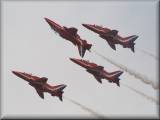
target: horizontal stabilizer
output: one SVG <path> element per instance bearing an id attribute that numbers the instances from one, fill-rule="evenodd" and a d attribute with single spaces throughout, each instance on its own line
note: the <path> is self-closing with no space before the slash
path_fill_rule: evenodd
<path id="1" fill-rule="evenodd" d="M 118 84 L 116 85 L 120 87 L 119 80 L 115 81 L 115 83 Z"/>
<path id="2" fill-rule="evenodd" d="M 61 93 L 58 97 L 59 97 L 60 101 L 64 101 L 63 100 L 62 96 L 63 92 L 62 90 Z"/>
<path id="3" fill-rule="evenodd" d="M 57 96 L 61 102 L 62 100 L 63 102 L 62 94 L 65 92 L 61 91 L 58 91 L 55 95 L 55 92 L 54 92 L 50 95 L 55 96 Z"/>
<path id="4" fill-rule="evenodd" d="M 133 45 L 131 48 L 132 52 L 135 52 L 134 47 Z"/>

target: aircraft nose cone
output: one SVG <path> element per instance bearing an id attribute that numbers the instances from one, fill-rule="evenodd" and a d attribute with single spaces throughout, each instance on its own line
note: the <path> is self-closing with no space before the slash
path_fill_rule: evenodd
<path id="1" fill-rule="evenodd" d="M 46 22 L 47 22 L 51 21 L 49 19 L 45 17 L 44 20 L 45 18 Z"/>
<path id="2" fill-rule="evenodd" d="M 50 25 L 51 28 L 53 25 L 53 21 L 49 20 L 51 19 L 45 18 L 44 17 L 45 21 Z"/>
<path id="3" fill-rule="evenodd" d="M 80 60 L 79 59 L 71 58 L 70 59 L 71 61 L 77 64 L 81 65 L 82 64 Z"/>
<path id="4" fill-rule="evenodd" d="M 82 24 L 84 27 L 90 30 L 94 31 L 95 29 L 94 25 L 88 24 Z"/>
<path id="5" fill-rule="evenodd" d="M 12 71 L 13 74 L 17 75 L 19 73 L 16 71 Z"/>
<path id="6" fill-rule="evenodd" d="M 82 24 L 84 27 L 89 28 L 91 26 L 88 24 Z"/>
<path id="7" fill-rule="evenodd" d="M 13 71 L 11 72 L 15 74 L 16 71 Z"/>
<path id="8" fill-rule="evenodd" d="M 17 71 L 12 71 L 13 74 L 17 76 L 20 76 L 21 73 Z"/>
<path id="9" fill-rule="evenodd" d="M 72 58 L 70 58 L 71 61 L 76 62 L 77 60 L 78 59 Z"/>

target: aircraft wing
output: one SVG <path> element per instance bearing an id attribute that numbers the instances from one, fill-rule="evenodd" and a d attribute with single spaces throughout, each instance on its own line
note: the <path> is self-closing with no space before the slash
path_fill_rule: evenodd
<path id="1" fill-rule="evenodd" d="M 99 76 L 94 75 L 95 79 L 100 83 L 102 83 L 101 77 Z"/>
<path id="2" fill-rule="evenodd" d="M 44 93 L 37 88 L 35 88 L 39 96 L 43 99 L 44 99 Z"/>
<path id="3" fill-rule="evenodd" d="M 108 43 L 112 49 L 116 50 L 115 44 L 112 42 L 107 40 Z"/>

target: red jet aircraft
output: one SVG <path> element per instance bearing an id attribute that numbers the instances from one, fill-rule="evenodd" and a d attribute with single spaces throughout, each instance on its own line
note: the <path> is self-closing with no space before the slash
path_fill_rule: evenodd
<path id="1" fill-rule="evenodd" d="M 115 44 L 119 44 L 123 46 L 125 48 L 131 48 L 131 49 L 134 53 L 134 47 L 135 43 L 134 42 L 138 37 L 137 35 L 133 35 L 128 37 L 122 37 L 118 35 L 118 31 L 116 30 L 112 30 L 105 27 L 100 26 L 96 25 L 84 24 L 82 24 L 83 26 L 92 31 L 98 34 L 99 34 L 100 37 L 106 40 L 112 49 L 116 50 Z"/>
<path id="2" fill-rule="evenodd" d="M 96 79 L 99 83 L 102 83 L 101 79 L 106 79 L 110 82 L 114 82 L 115 83 L 119 86 L 120 86 L 119 79 L 120 81 L 119 76 L 123 73 L 122 71 L 118 71 L 112 72 L 110 73 L 103 69 L 105 68 L 102 66 L 100 66 L 94 63 L 92 63 L 88 61 L 79 59 L 71 58 L 70 59 L 70 60 L 79 65 L 87 69 L 86 70 L 86 71 L 92 74 Z"/>
<path id="3" fill-rule="evenodd" d="M 60 100 L 63 101 L 62 97 L 63 91 L 63 89 L 67 86 L 63 84 L 60 85 L 52 86 L 46 83 L 48 79 L 49 78 L 44 77 L 40 77 L 34 76 L 30 74 L 24 73 L 25 72 L 12 71 L 12 73 L 21 78 L 27 81 L 28 83 L 29 81 L 29 85 L 30 85 L 35 88 L 35 89 L 40 97 L 43 99 L 44 99 L 44 92 L 48 92 L 49 93 L 53 96 L 55 96 L 59 97 Z"/>
<path id="4" fill-rule="evenodd" d="M 55 32 L 59 33 L 60 36 L 65 39 L 71 42 L 75 45 L 78 46 L 79 53 L 81 57 L 83 57 L 85 53 L 86 50 L 90 50 L 90 49 L 92 45 L 93 44 L 88 44 L 86 40 L 81 39 L 79 35 L 77 33 L 78 30 L 76 29 L 78 28 L 72 27 L 69 28 L 65 26 L 61 26 L 47 18 L 45 18 L 46 22 L 50 25 L 51 29 L 53 29 Z"/>

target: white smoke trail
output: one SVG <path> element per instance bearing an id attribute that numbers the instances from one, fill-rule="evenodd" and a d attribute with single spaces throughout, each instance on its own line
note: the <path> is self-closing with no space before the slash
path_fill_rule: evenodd
<path id="1" fill-rule="evenodd" d="M 122 85 L 126 87 L 140 95 L 153 102 L 157 104 L 159 104 L 158 100 L 154 99 L 154 98 L 147 95 L 129 86 L 123 83 L 121 83 Z"/>
<path id="2" fill-rule="evenodd" d="M 127 68 L 127 67 L 115 62 L 113 61 L 115 60 L 112 60 L 104 56 L 97 52 L 92 50 L 95 54 L 99 56 L 105 60 L 116 66 L 125 71 L 129 73 L 129 74 L 134 76 L 143 82 L 143 83 L 151 85 L 154 89 L 159 89 L 159 86 L 154 84 L 152 81 L 152 80 L 149 79 L 145 76 L 138 73 L 137 72 Z"/>
<path id="3" fill-rule="evenodd" d="M 107 117 L 101 115 L 97 112 L 87 107 L 76 101 L 65 96 L 63 97 L 68 100 L 74 104 L 80 107 L 84 110 L 90 113 L 96 117 L 96 118 L 100 118 L 103 119 Z"/>
<path id="4" fill-rule="evenodd" d="M 147 51 L 143 50 L 139 48 L 136 48 L 137 50 L 145 54 L 147 54 L 147 55 L 152 57 L 156 59 L 157 60 L 158 60 L 158 56 L 155 55 Z"/>

